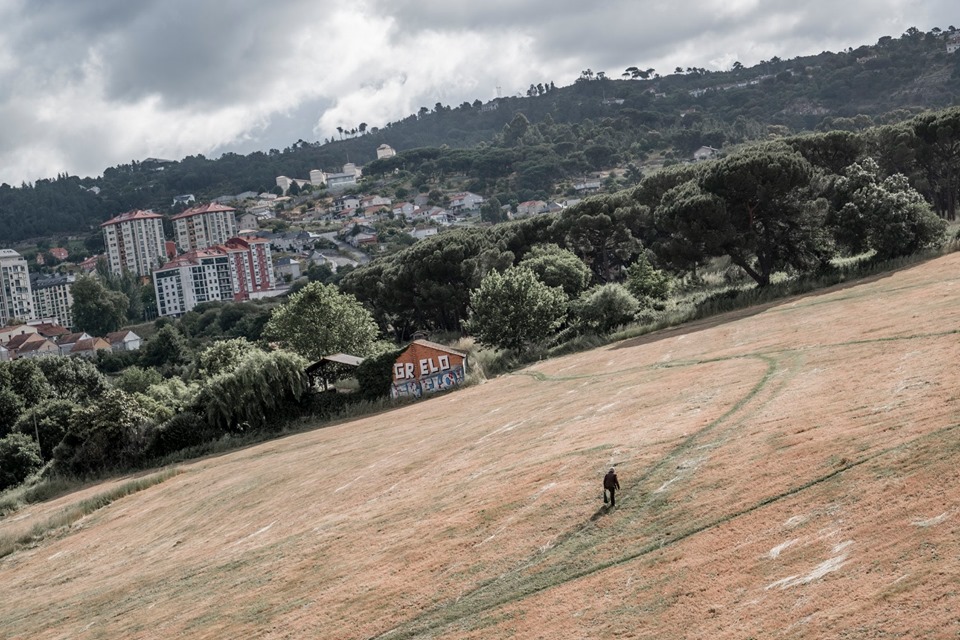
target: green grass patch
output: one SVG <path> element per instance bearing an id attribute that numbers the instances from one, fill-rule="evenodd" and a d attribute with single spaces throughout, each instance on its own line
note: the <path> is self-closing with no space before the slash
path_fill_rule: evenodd
<path id="1" fill-rule="evenodd" d="M 21 547 L 33 543 L 49 533 L 69 526 L 84 517 L 120 499 L 161 483 L 183 472 L 175 467 L 147 476 L 132 480 L 107 491 L 64 508 L 43 522 L 35 524 L 28 533 L 17 536 L 0 536 L 0 558 L 10 554 Z"/>

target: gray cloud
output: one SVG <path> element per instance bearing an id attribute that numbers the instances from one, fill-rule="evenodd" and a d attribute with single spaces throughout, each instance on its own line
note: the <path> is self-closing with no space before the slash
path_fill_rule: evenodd
<path id="1" fill-rule="evenodd" d="M 808 0 L 697 0 L 650 1 L 608 0 L 592 3 L 569 0 L 357 0 L 352 3 L 309 0 L 233 0 L 229 4 L 200 0 L 100 0 L 96 2 L 8 0 L 0 6 L 0 181 L 17 183 L 62 172 L 96 175 L 109 165 L 153 155 L 167 157 L 285 147 L 297 139 L 320 139 L 334 135 L 336 126 L 381 125 L 439 101 L 448 104 L 491 98 L 499 85 L 507 95 L 522 90 L 530 83 L 551 80 L 563 86 L 588 67 L 617 78 L 626 66 L 653 67 L 666 74 L 676 66 L 726 67 L 737 59 L 748 65 L 775 55 L 786 58 L 872 43 L 883 34 L 897 36 L 910 26 L 947 28 L 955 6 L 945 0 Z"/>

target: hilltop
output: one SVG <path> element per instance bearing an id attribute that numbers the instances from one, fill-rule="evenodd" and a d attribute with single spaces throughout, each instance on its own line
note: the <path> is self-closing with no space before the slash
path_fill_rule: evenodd
<path id="1" fill-rule="evenodd" d="M 441 148 L 473 151 L 507 137 L 521 138 L 516 123 L 566 128 L 540 135 L 551 144 L 531 155 L 488 153 L 458 186 L 501 199 L 523 201 L 566 190 L 570 182 L 587 174 L 685 160 L 700 146 L 721 147 L 816 130 L 862 131 L 871 126 L 900 122 L 921 111 L 957 105 L 960 94 L 960 58 L 953 49 L 960 37 L 954 29 L 924 33 L 912 28 L 898 38 L 882 37 L 876 44 L 784 60 L 776 57 L 749 68 L 737 63 L 730 71 L 712 72 L 702 68 L 597 72 L 587 69 L 567 87 L 547 79 L 531 84 L 525 95 L 421 108 L 417 113 L 379 127 L 360 123 L 333 140 L 292 142 L 287 148 L 258 151 L 245 156 L 229 152 L 216 159 L 197 154 L 176 161 L 151 158 L 107 168 L 100 177 L 61 176 L 15 187 L 0 184 L 0 237 L 10 244 L 37 237 L 89 234 L 103 221 L 125 210 L 151 208 L 161 212 L 175 212 L 171 204 L 176 196 L 188 194 L 201 201 L 243 192 L 273 190 L 277 175 L 305 178 L 312 169 L 337 170 L 346 162 L 374 163 L 378 146 L 386 143 L 398 151 L 428 150 L 426 157 L 408 157 L 405 168 L 413 174 L 402 188 L 443 188 L 445 179 L 462 172 L 463 158 L 431 163 Z M 502 180 L 516 170 L 524 177 L 509 184 Z"/>
<path id="2" fill-rule="evenodd" d="M 899 271 L 542 363 L 478 386 L 387 412 L 184 465 L 171 478 L 111 504 L 0 561 L 0 635 L 7 637 L 260 637 L 400 638 L 599 637 L 927 637 L 957 634 L 955 571 L 959 396 L 955 356 L 960 320 L 960 253 Z M 126 482 L 121 480 L 30 507 L 0 521 L 0 534 L 15 535 Z M 599 480 L 610 465 L 617 465 L 624 491 L 615 511 L 602 509 Z"/>

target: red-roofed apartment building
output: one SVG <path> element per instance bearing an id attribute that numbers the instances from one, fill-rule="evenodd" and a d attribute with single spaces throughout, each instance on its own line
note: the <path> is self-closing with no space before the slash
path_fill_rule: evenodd
<path id="1" fill-rule="evenodd" d="M 235 209 L 216 203 L 210 203 L 188 209 L 173 217 L 174 235 L 177 244 L 181 251 L 187 252 L 205 249 L 226 243 L 228 239 L 235 237 L 238 233 Z"/>
<path id="2" fill-rule="evenodd" d="M 141 276 L 147 276 L 164 261 L 166 256 L 162 216 L 151 211 L 131 210 L 101 224 L 104 234 L 104 239 L 110 271 L 119 275 L 125 270 Z"/>
<path id="3" fill-rule="evenodd" d="M 181 316 L 202 302 L 224 300 L 247 300 L 259 293 L 275 289 L 274 272 L 268 240 L 248 237 L 244 238 L 231 238 L 223 245 L 186 253 L 154 271 L 154 286 L 159 316 Z"/>
<path id="4" fill-rule="evenodd" d="M 231 267 L 234 280 L 234 292 L 236 300 L 247 300 L 261 292 L 277 288 L 270 244 L 269 240 L 252 236 L 230 238 L 224 246 L 231 260 Z"/>

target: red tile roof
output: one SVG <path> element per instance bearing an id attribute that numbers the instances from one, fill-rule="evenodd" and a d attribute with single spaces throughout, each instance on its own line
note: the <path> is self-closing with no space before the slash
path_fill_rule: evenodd
<path id="1" fill-rule="evenodd" d="M 221 246 L 216 246 L 205 249 L 192 251 L 178 256 L 169 262 L 163 265 L 159 270 L 163 270 L 198 264 L 200 259 L 210 257 L 222 256 L 226 254 L 226 249 Z"/>
<path id="2" fill-rule="evenodd" d="M 7 349 L 13 351 L 22 349 L 25 344 L 32 342 L 41 342 L 46 341 L 44 337 L 35 333 L 31 333 L 29 334 L 21 334 L 13 337 L 4 345 Z"/>
<path id="3" fill-rule="evenodd" d="M 175 216 L 171 219 L 176 220 L 196 215 L 210 213 L 218 212 L 237 211 L 233 208 L 217 203 L 210 203 L 190 208 Z"/>
<path id="4" fill-rule="evenodd" d="M 151 211 L 137 210 L 132 210 L 121 214 L 99 225 L 103 227 L 130 221 L 148 219 L 162 219 L 162 216 Z"/>

